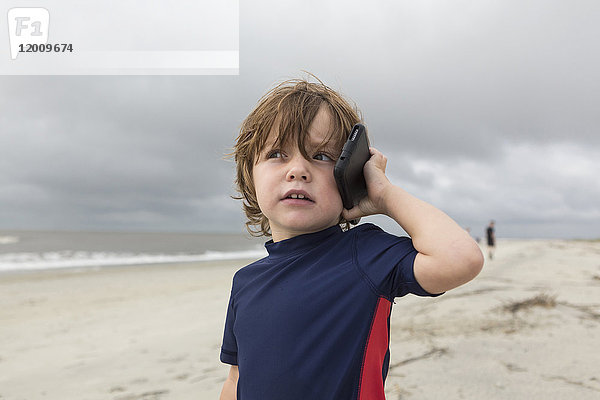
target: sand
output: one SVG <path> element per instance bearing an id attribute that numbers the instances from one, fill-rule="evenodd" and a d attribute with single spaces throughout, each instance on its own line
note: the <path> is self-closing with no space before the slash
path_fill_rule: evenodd
<path id="1" fill-rule="evenodd" d="M 217 399 L 229 367 L 218 362 L 219 352 L 232 275 L 249 260 L 228 262 L 107 268 L 95 270 L 68 270 L 0 275 L 0 400 L 49 400 Z M 435 299 L 408 296 L 397 299 L 393 309 L 391 333 L 391 365 L 386 385 L 387 399 L 600 399 L 600 242 L 548 240 L 500 240 L 494 260 L 487 260 L 483 272 L 472 282 Z"/>

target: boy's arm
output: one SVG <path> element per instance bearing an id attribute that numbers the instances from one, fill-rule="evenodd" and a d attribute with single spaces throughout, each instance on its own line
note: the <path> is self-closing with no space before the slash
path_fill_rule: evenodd
<path id="1" fill-rule="evenodd" d="M 237 396 L 237 384 L 239 376 L 238 366 L 231 366 L 228 376 L 225 382 L 220 396 L 220 400 L 236 400 Z"/>
<path id="2" fill-rule="evenodd" d="M 394 219 L 411 237 L 415 248 L 419 254 L 415 257 L 414 268 L 415 278 L 424 289 L 434 294 L 450 290 L 471 280 L 479 273 L 483 265 L 483 256 L 479 247 L 466 231 L 443 212 L 429 204 L 409 194 L 401 188 L 391 184 L 385 175 L 386 159 L 384 155 L 371 147 L 371 158 L 364 166 L 364 173 L 368 191 L 368 197 L 362 200 L 359 205 L 350 210 L 343 210 L 343 216 L 348 220 L 374 214 L 384 214 Z"/>

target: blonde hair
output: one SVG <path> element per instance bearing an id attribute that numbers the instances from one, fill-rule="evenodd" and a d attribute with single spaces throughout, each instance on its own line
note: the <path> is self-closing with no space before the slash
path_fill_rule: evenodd
<path id="1" fill-rule="evenodd" d="M 296 142 L 304 158 L 311 159 L 306 152 L 304 143 L 308 128 L 322 106 L 326 106 L 330 114 L 332 125 L 328 136 L 323 144 L 333 141 L 336 148 L 341 150 L 354 124 L 363 120 L 356 106 L 352 106 L 339 94 L 315 77 L 318 82 L 314 83 L 303 79 L 293 79 L 282 82 L 270 90 L 259 100 L 257 105 L 242 123 L 232 154 L 236 164 L 236 189 L 241 195 L 232 197 L 243 201 L 243 208 L 247 217 L 246 226 L 249 233 L 254 236 L 271 236 L 269 221 L 263 214 L 259 207 L 253 180 L 253 167 L 272 129 L 276 126 L 278 134 L 276 145 L 285 144 L 292 140 Z M 339 224 L 347 224 L 341 218 Z"/>

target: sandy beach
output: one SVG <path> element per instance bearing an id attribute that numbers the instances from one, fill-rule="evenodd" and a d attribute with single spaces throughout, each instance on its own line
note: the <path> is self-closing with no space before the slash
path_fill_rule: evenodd
<path id="1" fill-rule="evenodd" d="M 234 272 L 249 260 L 221 262 L 58 270 L 0 275 L 0 400 L 52 400 L 217 399 L 229 367 L 219 362 L 219 351 L 231 281 Z M 500 240 L 494 259 L 487 260 L 482 274 L 470 283 L 434 299 L 411 296 L 397 299 L 392 313 L 391 346 L 391 364 L 386 385 L 387 399 L 598 399 L 600 394 L 600 241 L 526 240 Z"/>

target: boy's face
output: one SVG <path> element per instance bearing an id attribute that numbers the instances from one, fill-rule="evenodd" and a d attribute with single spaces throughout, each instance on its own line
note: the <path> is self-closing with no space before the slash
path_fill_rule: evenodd
<path id="1" fill-rule="evenodd" d="M 338 223 L 343 208 L 342 201 L 335 182 L 333 171 L 335 162 L 341 150 L 328 143 L 322 146 L 322 142 L 328 137 L 330 126 L 330 113 L 322 106 L 310 125 L 305 143 L 310 160 L 305 159 L 295 143 L 287 143 L 280 148 L 273 147 L 278 135 L 276 123 L 253 168 L 253 177 L 258 203 L 262 212 L 269 221 L 273 238 L 275 242 L 303 234 L 316 232 L 334 225 Z"/>

